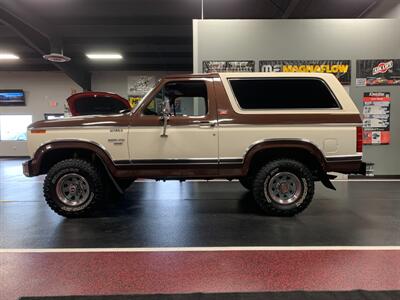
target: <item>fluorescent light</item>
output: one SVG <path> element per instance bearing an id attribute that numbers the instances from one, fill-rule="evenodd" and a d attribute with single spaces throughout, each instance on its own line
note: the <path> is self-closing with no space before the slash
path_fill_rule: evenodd
<path id="1" fill-rule="evenodd" d="M 19 58 L 19 56 L 15 55 L 16 54 L 6 53 L 0 53 L 0 60 L 18 60 Z"/>
<path id="2" fill-rule="evenodd" d="M 123 58 L 121 54 L 115 53 L 89 53 L 85 55 L 90 59 L 97 60 L 118 60 Z"/>

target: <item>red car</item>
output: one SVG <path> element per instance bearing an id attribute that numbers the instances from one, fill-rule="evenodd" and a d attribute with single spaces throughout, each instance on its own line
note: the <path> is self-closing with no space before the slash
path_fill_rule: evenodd
<path id="1" fill-rule="evenodd" d="M 72 116 L 89 115 L 117 114 L 123 111 L 132 109 L 128 100 L 116 94 L 104 92 L 82 92 L 70 96 L 66 101 L 67 101 Z"/>

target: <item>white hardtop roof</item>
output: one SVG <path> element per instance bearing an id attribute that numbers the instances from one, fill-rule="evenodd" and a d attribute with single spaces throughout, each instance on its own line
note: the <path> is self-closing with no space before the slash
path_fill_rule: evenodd
<path id="1" fill-rule="evenodd" d="M 333 74 L 325 73 L 321 73 L 301 72 L 222 72 L 218 73 L 220 77 L 230 78 L 253 77 L 306 77 L 321 78 L 326 79 L 330 78 L 335 77 Z"/>

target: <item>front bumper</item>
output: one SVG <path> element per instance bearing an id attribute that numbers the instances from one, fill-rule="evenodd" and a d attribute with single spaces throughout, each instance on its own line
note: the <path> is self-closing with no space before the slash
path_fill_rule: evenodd
<path id="1" fill-rule="evenodd" d="M 22 164 L 23 168 L 23 174 L 28 177 L 32 177 L 37 175 L 36 173 L 35 175 L 34 160 L 32 159 L 27 161 Z"/>

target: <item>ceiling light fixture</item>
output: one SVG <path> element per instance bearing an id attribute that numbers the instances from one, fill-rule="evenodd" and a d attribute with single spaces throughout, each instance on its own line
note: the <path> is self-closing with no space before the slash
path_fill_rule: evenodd
<path id="1" fill-rule="evenodd" d="M 95 60 L 119 60 L 123 58 L 121 54 L 115 53 L 89 53 L 85 55 L 90 59 Z"/>
<path id="2" fill-rule="evenodd" d="M 8 53 L 0 53 L 0 60 L 16 60 L 20 59 L 20 57 L 14 54 Z"/>
<path id="3" fill-rule="evenodd" d="M 68 62 L 72 59 L 69 57 L 65 56 L 61 53 L 51 53 L 49 54 L 43 55 L 43 58 L 51 62 L 59 63 L 63 63 Z"/>

